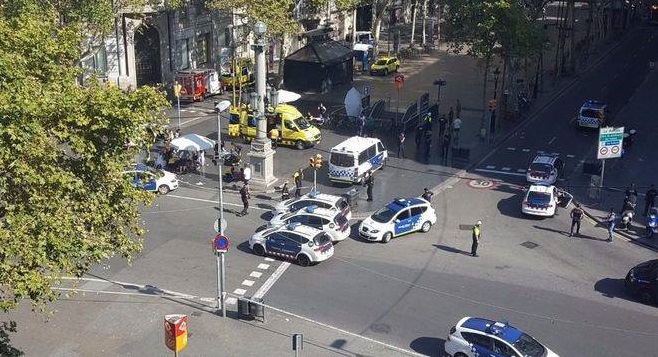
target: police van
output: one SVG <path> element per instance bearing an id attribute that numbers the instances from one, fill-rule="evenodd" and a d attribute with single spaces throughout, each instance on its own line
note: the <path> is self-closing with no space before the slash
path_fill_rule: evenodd
<path id="1" fill-rule="evenodd" d="M 362 183 L 366 171 L 375 171 L 384 167 L 388 158 L 388 153 L 381 141 L 376 138 L 367 138 L 356 136 L 347 139 L 341 143 L 333 147 L 330 152 L 328 175 L 330 181 L 337 182 Z"/>
<path id="2" fill-rule="evenodd" d="M 602 102 L 594 100 L 587 100 L 581 107 L 578 113 L 577 119 L 577 123 L 578 127 L 596 128 L 600 128 L 606 126 L 606 117 L 608 113 L 608 109 L 606 104 Z"/>

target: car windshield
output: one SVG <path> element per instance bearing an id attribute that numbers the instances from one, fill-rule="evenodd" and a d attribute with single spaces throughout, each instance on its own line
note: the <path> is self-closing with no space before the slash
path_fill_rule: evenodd
<path id="1" fill-rule="evenodd" d="M 311 125 L 306 119 L 302 117 L 298 117 L 295 121 L 296 125 L 302 130 L 307 129 L 311 127 Z"/>
<path id="2" fill-rule="evenodd" d="M 354 158 L 352 155 L 341 153 L 331 153 L 330 159 L 330 163 L 333 165 L 341 167 L 350 167 L 354 166 Z"/>
<path id="3" fill-rule="evenodd" d="M 314 243 L 319 246 L 321 246 L 325 245 L 329 243 L 330 244 L 331 243 L 331 239 L 328 237 L 326 233 L 322 232 L 323 233 L 318 233 L 313 239 L 313 243 Z"/>
<path id="4" fill-rule="evenodd" d="M 382 223 L 386 223 L 390 221 L 392 219 L 396 212 L 392 210 L 385 206 L 380 209 L 371 216 L 371 217 L 374 221 Z"/>
<path id="5" fill-rule="evenodd" d="M 538 172 L 548 174 L 550 174 L 552 170 L 552 166 L 548 164 L 538 163 L 532 163 L 529 168 L 531 172 Z"/>
<path id="6" fill-rule="evenodd" d="M 344 225 L 348 222 L 345 216 L 341 214 L 337 214 L 334 219 L 334 221 L 337 225 L 342 227 Z"/>
<path id="7" fill-rule="evenodd" d="M 549 204 L 551 199 L 551 195 L 547 193 L 534 191 L 530 191 L 528 195 L 528 202 L 532 204 L 541 205 L 545 205 Z"/>
<path id="8" fill-rule="evenodd" d="M 582 110 L 581 111 L 581 116 L 589 118 L 596 118 L 598 119 L 601 115 L 599 110 L 591 109 L 584 109 Z"/>
<path id="9" fill-rule="evenodd" d="M 512 345 L 519 350 L 523 356 L 538 357 L 543 356 L 545 352 L 545 348 L 539 343 L 530 336 L 526 334 L 522 334 L 518 340 Z"/>
<path id="10" fill-rule="evenodd" d="M 387 64 L 387 60 L 385 59 L 380 59 L 376 61 L 375 65 L 385 65 Z"/>

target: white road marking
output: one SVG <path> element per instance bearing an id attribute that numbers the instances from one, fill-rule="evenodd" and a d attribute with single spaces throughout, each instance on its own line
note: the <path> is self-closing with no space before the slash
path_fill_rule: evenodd
<path id="1" fill-rule="evenodd" d="M 235 289 L 233 293 L 237 295 L 243 295 L 247 292 L 246 291 L 245 289 L 237 288 L 239 289 Z"/>
<path id="2" fill-rule="evenodd" d="M 559 153 L 554 152 L 550 154 L 554 156 L 558 156 L 561 154 Z"/>
<path id="3" fill-rule="evenodd" d="M 496 166 L 490 165 L 486 166 L 487 169 L 495 169 Z"/>
<path id="4" fill-rule="evenodd" d="M 525 148 L 521 150 L 524 152 L 528 152 L 531 150 L 529 149 Z"/>
<path id="5" fill-rule="evenodd" d="M 280 278 L 290 265 L 290 262 L 283 262 L 270 277 L 258 290 L 253 296 L 253 298 L 262 298 L 269 290 L 279 278 Z"/>
<path id="6" fill-rule="evenodd" d="M 275 261 L 275 259 L 268 257 L 264 258 L 265 261 L 269 261 L 271 262 Z"/>
<path id="7" fill-rule="evenodd" d="M 263 275 L 261 274 L 263 273 L 254 271 L 252 272 L 251 272 L 249 276 L 255 278 L 259 278 Z"/>
<path id="8" fill-rule="evenodd" d="M 183 199 L 202 202 L 206 202 L 216 204 L 218 205 L 220 203 L 217 201 L 198 198 L 188 197 L 169 194 L 168 194 L 163 197 L 167 197 Z M 242 204 L 238 204 L 226 202 L 223 202 L 223 206 L 224 205 L 239 207 L 243 207 L 243 205 Z M 271 209 L 262 208 L 258 207 L 250 207 L 250 209 L 260 210 L 265 211 L 271 211 Z"/>
<path id="9" fill-rule="evenodd" d="M 539 154 L 543 154 L 546 152 L 542 150 L 537 150 L 536 153 Z"/>
<path id="10" fill-rule="evenodd" d="M 252 280 L 244 280 L 242 283 L 242 285 L 251 287 L 252 286 L 253 286 L 255 282 Z"/>
<path id="11" fill-rule="evenodd" d="M 554 136 L 548 143 L 548 145 L 550 145 L 558 138 Z"/>
<path id="12" fill-rule="evenodd" d="M 567 154 L 566 157 L 571 158 L 575 158 L 575 155 L 569 154 Z"/>
<path id="13" fill-rule="evenodd" d="M 525 173 L 526 171 L 526 169 L 517 169 L 516 171 L 518 172 Z"/>
<path id="14" fill-rule="evenodd" d="M 476 169 L 473 171 L 482 172 L 492 173 L 508 175 L 519 176 L 525 177 L 527 175 L 515 172 L 510 172 L 493 170 L 483 169 Z"/>
<path id="15" fill-rule="evenodd" d="M 268 269 L 270 265 L 268 264 L 260 263 L 262 264 L 259 264 L 257 268 L 263 270 L 264 270 Z"/>
<path id="16" fill-rule="evenodd" d="M 233 297 L 232 297 L 225 298 L 225 304 L 230 305 L 235 305 L 237 302 L 237 298 Z"/>
<path id="17" fill-rule="evenodd" d="M 513 147 L 508 147 L 507 150 L 514 151 L 517 149 Z"/>
<path id="18" fill-rule="evenodd" d="M 503 171 L 509 171 L 512 169 L 509 167 L 504 167 L 500 169 Z"/>

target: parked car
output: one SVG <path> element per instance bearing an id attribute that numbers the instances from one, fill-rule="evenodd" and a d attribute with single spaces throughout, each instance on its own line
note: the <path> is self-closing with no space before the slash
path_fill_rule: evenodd
<path id="1" fill-rule="evenodd" d="M 134 187 L 149 191 L 156 191 L 163 195 L 178 188 L 179 182 L 175 174 L 167 171 L 158 169 L 142 164 L 133 164 L 131 168 L 123 172 L 124 176 L 129 178 Z"/>
<path id="2" fill-rule="evenodd" d="M 656 303 L 658 304 L 658 259 L 657 259 L 644 262 L 630 269 L 626 276 L 625 282 L 625 286 L 628 292 L 639 299 L 643 303 L 647 304 Z"/>
<path id="3" fill-rule="evenodd" d="M 370 74 L 373 75 L 381 74 L 385 76 L 392 72 L 397 72 L 400 66 L 400 60 L 396 57 L 381 57 L 370 67 Z"/>
<path id="4" fill-rule="evenodd" d="M 541 183 L 550 185 L 554 184 L 561 175 L 561 174 L 564 169 L 564 161 L 556 155 L 539 154 L 534 159 L 527 170 L 526 177 L 527 181 L 531 183 Z"/>
<path id="5" fill-rule="evenodd" d="M 348 201 L 343 197 L 334 195 L 320 193 L 316 191 L 312 191 L 298 198 L 292 198 L 281 202 L 276 205 L 274 209 L 274 214 L 277 215 L 283 213 L 295 212 L 302 208 L 313 205 L 322 208 L 335 208 L 345 216 L 347 220 L 351 220 L 352 214 Z"/>
<path id="6" fill-rule="evenodd" d="M 308 266 L 313 263 L 321 262 L 331 257 L 334 251 L 332 242 L 329 236 L 322 231 L 311 227 L 302 225 L 298 223 L 292 223 L 288 225 L 276 228 L 269 228 L 254 234 L 249 240 L 249 247 L 256 255 L 272 255 L 296 261 L 300 266 Z"/>
<path id="7" fill-rule="evenodd" d="M 477 317 L 464 317 L 451 329 L 447 336 L 444 346 L 444 353 L 451 357 L 475 357 L 479 356 L 504 357 L 559 357 L 558 355 L 529 335 L 505 322 L 499 322 Z"/>
<path id="8" fill-rule="evenodd" d="M 522 213 L 529 215 L 553 217 L 556 213 L 558 206 L 565 208 L 570 204 L 573 199 L 573 195 L 563 190 L 551 185 L 535 184 L 526 189 L 526 193 L 521 204 Z"/>
<path id="9" fill-rule="evenodd" d="M 275 216 L 268 222 L 268 227 L 279 227 L 293 223 L 297 223 L 315 228 L 323 231 L 328 234 L 333 242 L 341 241 L 347 238 L 350 233 L 348 220 L 341 212 L 334 208 L 321 208 L 315 205 L 311 205 L 294 212 L 288 213 L 283 213 Z"/>
<path id="10" fill-rule="evenodd" d="M 397 237 L 417 231 L 428 232 L 437 219 L 435 211 L 431 206 L 429 202 L 419 197 L 413 198 L 399 198 L 387 204 L 360 223 L 358 232 L 360 237 L 372 241 L 381 241 L 387 244 L 393 237 Z"/>

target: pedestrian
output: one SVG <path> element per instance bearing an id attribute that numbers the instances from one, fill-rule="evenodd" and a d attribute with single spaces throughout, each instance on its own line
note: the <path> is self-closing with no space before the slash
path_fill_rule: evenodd
<path id="1" fill-rule="evenodd" d="M 439 123 L 439 137 L 443 137 L 444 134 L 446 130 L 446 128 L 449 124 L 447 118 L 446 120 L 445 114 L 440 116 L 438 123 Z M 449 119 L 452 120 L 452 119 L 453 118 Z"/>
<path id="2" fill-rule="evenodd" d="M 398 137 L 398 155 L 397 153 L 398 158 L 404 158 L 405 154 L 404 146 L 406 139 L 406 137 L 404 131 L 401 131 Z"/>
<path id="3" fill-rule="evenodd" d="M 274 127 L 270 130 L 269 135 L 272 145 L 272 147 L 276 149 L 277 147 L 278 142 L 279 138 L 279 132 L 277 128 L 275 127 Z"/>
<path id="4" fill-rule="evenodd" d="M 281 197 L 282 201 L 288 200 L 290 197 L 290 195 L 288 185 L 289 181 L 286 180 L 283 185 L 281 191 L 282 191 L 282 195 Z"/>
<path id="5" fill-rule="evenodd" d="M 454 114 L 453 107 L 450 107 L 450 109 L 448 115 L 448 119 L 450 123 L 451 123 L 454 117 Z"/>
<path id="6" fill-rule="evenodd" d="M 426 187 L 424 190 L 423 194 L 420 196 L 424 199 L 429 202 L 431 202 L 432 196 L 435 194 Z"/>
<path id="7" fill-rule="evenodd" d="M 635 183 L 633 183 L 626 189 L 625 193 L 626 197 L 635 196 L 636 199 L 638 195 L 638 194 Z"/>
<path id="8" fill-rule="evenodd" d="M 430 112 L 427 112 L 423 118 L 423 124 L 424 130 L 431 130 L 432 126 L 432 116 Z"/>
<path id="9" fill-rule="evenodd" d="M 442 159 L 447 160 L 449 152 L 451 141 L 451 137 L 449 132 L 447 132 L 443 135 L 442 140 L 443 138 L 441 149 Z"/>
<path id="10" fill-rule="evenodd" d="M 459 99 L 457 99 L 456 108 L 456 117 L 460 117 L 462 106 L 461 108 L 461 103 Z"/>
<path id="11" fill-rule="evenodd" d="M 199 149 L 197 157 L 197 162 L 202 171 L 205 166 L 205 151 Z"/>
<path id="12" fill-rule="evenodd" d="M 295 193 L 295 197 L 297 198 L 301 197 L 302 181 L 303 176 L 303 172 L 301 168 L 300 169 L 296 171 L 293 175 L 294 182 L 296 187 Z"/>
<path id="13" fill-rule="evenodd" d="M 613 208 L 611 208 L 609 213 L 606 219 L 608 232 L 609 233 L 608 242 L 612 242 L 613 240 L 614 230 L 616 222 L 616 213 L 615 213 Z"/>
<path id="14" fill-rule="evenodd" d="M 181 135 L 181 131 L 179 127 L 178 129 L 176 129 L 174 136 L 174 138 L 179 138 Z"/>
<path id="15" fill-rule="evenodd" d="M 366 186 L 367 200 L 369 202 L 373 201 L 372 191 L 374 184 L 374 176 L 372 171 L 368 171 L 366 174 L 366 177 L 364 181 L 364 186 Z"/>
<path id="16" fill-rule="evenodd" d="M 419 125 L 417 128 L 415 140 L 416 146 L 416 150 L 418 154 L 420 151 L 420 147 L 422 142 L 424 131 L 422 125 Z"/>
<path id="17" fill-rule="evenodd" d="M 574 232 L 574 227 L 576 227 L 576 235 L 579 235 L 579 232 L 581 224 L 582 217 L 584 213 L 584 212 L 581 207 L 580 204 L 576 203 L 574 208 L 571 211 L 570 216 L 572 220 L 569 237 L 572 237 Z"/>
<path id="18" fill-rule="evenodd" d="M 364 135 L 364 130 L 366 122 L 366 118 L 364 114 L 362 114 L 359 118 L 359 133 L 358 135 L 363 137 Z"/>
<path id="19" fill-rule="evenodd" d="M 318 109 L 318 111 L 320 118 L 324 119 L 325 117 L 326 111 L 326 107 L 322 104 L 324 103 L 320 102 L 317 109 Z"/>
<path id="20" fill-rule="evenodd" d="M 478 220 L 472 229 L 472 239 L 471 254 L 473 257 L 477 257 L 477 250 L 480 240 L 480 236 L 481 234 L 480 229 L 482 222 Z"/>
<path id="21" fill-rule="evenodd" d="M 655 199 L 657 195 L 658 197 L 658 191 L 654 186 L 654 184 L 651 184 L 645 195 L 645 201 L 644 216 L 647 216 L 650 209 L 655 206 Z"/>
<path id="22" fill-rule="evenodd" d="M 425 159 L 429 161 L 431 145 L 432 135 L 432 131 L 430 130 L 426 130 L 425 133 L 424 142 L 425 140 Z"/>
<path id="23" fill-rule="evenodd" d="M 239 213 L 240 216 L 247 215 L 249 206 L 248 199 L 250 199 L 250 193 L 248 184 L 244 184 L 242 188 L 240 190 L 240 194 L 243 205 L 243 211 Z"/>
<path id="24" fill-rule="evenodd" d="M 244 168 L 242 168 L 243 182 L 247 186 L 251 178 L 251 170 L 249 166 L 247 165 L 246 164 Z"/>

